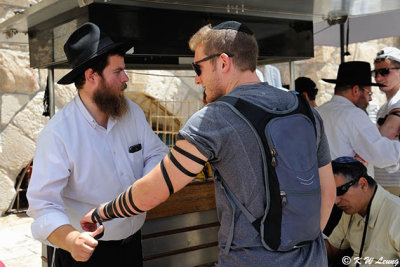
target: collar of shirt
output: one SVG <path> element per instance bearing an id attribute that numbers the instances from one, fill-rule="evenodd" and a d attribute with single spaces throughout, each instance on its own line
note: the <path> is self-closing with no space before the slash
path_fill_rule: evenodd
<path id="1" fill-rule="evenodd" d="M 380 211 L 382 207 L 385 197 L 385 193 L 383 188 L 379 185 L 377 185 L 378 187 L 371 205 L 370 216 L 368 224 L 369 228 L 373 229 L 375 227 L 378 217 Z M 355 220 L 355 224 L 356 222 L 358 226 L 359 225 L 366 220 L 366 216 L 362 217 L 361 215 L 357 214 Z"/>
<path id="2" fill-rule="evenodd" d="M 345 104 L 353 106 L 355 106 L 350 100 L 345 97 L 338 95 L 334 95 L 331 100 L 332 102 Z"/>
<path id="3" fill-rule="evenodd" d="M 80 97 L 79 94 L 77 94 L 74 99 L 74 103 L 75 103 L 82 114 L 89 124 L 94 128 L 100 127 L 103 128 L 102 126 L 97 123 L 97 122 L 90 113 L 87 109 Z M 107 128 L 107 132 L 109 132 L 113 127 L 116 124 L 117 120 L 111 117 L 108 119 Z"/>

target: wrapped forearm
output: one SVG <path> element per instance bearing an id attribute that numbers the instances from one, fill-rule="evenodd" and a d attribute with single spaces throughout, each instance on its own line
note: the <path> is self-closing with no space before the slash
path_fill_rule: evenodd
<path id="1" fill-rule="evenodd" d="M 121 193 L 118 197 L 102 206 L 98 208 L 93 212 L 92 221 L 96 223 L 97 222 L 109 220 L 115 218 L 121 218 L 130 217 L 144 212 L 135 205 L 133 201 L 132 194 L 132 186 L 130 186 L 125 192 Z M 99 217 L 97 219 L 96 212 Z"/>
<path id="2" fill-rule="evenodd" d="M 186 178 L 196 176 L 196 172 L 190 171 L 191 170 L 196 170 L 200 167 L 196 165 L 204 166 L 205 161 L 190 153 L 176 146 L 175 145 L 174 150 L 194 163 L 185 163 L 191 167 L 188 170 L 187 166 L 183 166 L 172 153 L 169 153 L 169 161 L 167 160 L 164 166 L 165 157 L 160 163 L 160 168 L 154 170 L 145 177 L 141 179 L 140 186 L 136 183 L 135 192 L 135 200 L 139 202 L 146 210 L 150 209 L 156 206 L 166 199 L 155 197 L 154 191 L 155 192 L 165 185 L 169 195 L 174 193 L 175 189 L 168 173 L 167 168 L 171 171 L 171 168 L 175 168 L 174 177 L 176 179 L 183 179 L 187 184 L 190 180 Z M 135 205 L 133 198 L 132 185 L 128 189 L 113 200 L 99 207 L 98 213 L 101 220 L 107 220 L 115 218 L 121 218 L 130 217 L 144 212 Z M 96 216 L 92 216 L 92 222 L 98 222 Z M 165 184 L 159 182 L 163 177 Z M 143 190 L 148 190 L 151 189 L 151 193 Z M 180 173 L 176 174 L 176 168 Z"/>

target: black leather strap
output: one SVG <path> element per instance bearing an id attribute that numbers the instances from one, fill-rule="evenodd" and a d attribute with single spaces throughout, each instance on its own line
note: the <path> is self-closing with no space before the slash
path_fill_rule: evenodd
<path id="1" fill-rule="evenodd" d="M 197 163 L 202 164 L 200 165 L 205 165 L 206 161 L 203 160 L 193 155 L 186 151 L 175 145 L 173 148 L 174 149 L 181 154 L 194 161 Z"/>
<path id="2" fill-rule="evenodd" d="M 132 190 L 132 186 L 131 186 L 128 191 L 129 201 L 131 205 L 137 212 L 141 213 L 145 212 L 144 211 L 140 209 L 134 204 L 131 191 Z"/>
<path id="3" fill-rule="evenodd" d="M 161 170 L 165 181 L 167 185 L 170 194 L 171 196 L 174 192 L 174 191 L 171 181 L 167 172 L 164 165 L 164 158 L 160 163 Z"/>
<path id="4" fill-rule="evenodd" d="M 189 171 L 179 163 L 173 155 L 171 151 L 169 154 L 169 157 L 173 164 L 182 172 L 188 176 L 193 177 L 194 177 L 198 174 L 194 173 L 193 173 Z"/>

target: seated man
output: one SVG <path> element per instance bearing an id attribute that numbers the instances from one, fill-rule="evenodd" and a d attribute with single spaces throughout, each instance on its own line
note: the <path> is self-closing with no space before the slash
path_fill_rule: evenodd
<path id="1" fill-rule="evenodd" d="M 400 198 L 391 194 L 380 186 L 376 184 L 375 180 L 367 174 L 367 168 L 359 161 L 351 157 L 340 157 L 331 162 L 337 188 L 337 196 L 335 204 L 345 212 L 339 222 L 325 243 L 329 260 L 332 260 L 339 256 L 344 250 L 350 247 L 354 252 L 353 257 L 343 257 L 342 262 L 356 267 L 358 263 L 362 265 L 381 264 L 395 266 L 400 262 Z"/>

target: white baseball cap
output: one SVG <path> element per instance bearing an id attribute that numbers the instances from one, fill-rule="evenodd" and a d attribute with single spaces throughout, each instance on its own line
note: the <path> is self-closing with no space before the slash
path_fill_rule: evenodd
<path id="1" fill-rule="evenodd" d="M 376 59 L 382 59 L 387 58 L 395 61 L 400 63 L 400 51 L 398 48 L 394 47 L 388 47 L 384 48 L 377 53 L 377 55 Z"/>

